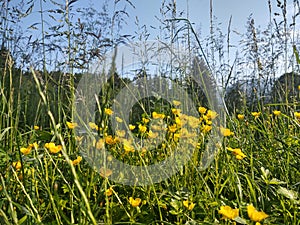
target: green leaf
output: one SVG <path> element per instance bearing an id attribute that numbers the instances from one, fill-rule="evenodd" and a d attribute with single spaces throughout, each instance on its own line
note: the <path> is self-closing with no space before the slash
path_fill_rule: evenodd
<path id="1" fill-rule="evenodd" d="M 239 217 L 234 218 L 234 222 L 235 221 L 238 223 L 243 224 L 247 224 L 246 220 L 238 216 Z"/>
<path id="2" fill-rule="evenodd" d="M 272 185 L 274 185 L 285 184 L 286 182 L 281 181 L 275 178 L 272 178 L 268 183 Z"/>
<path id="3" fill-rule="evenodd" d="M 177 212 L 180 208 L 181 206 L 181 203 L 179 201 L 172 199 L 170 203 L 170 204 Z"/>
<path id="4" fill-rule="evenodd" d="M 19 221 L 19 225 L 23 224 L 27 219 L 27 215 L 23 216 Z"/>
<path id="5" fill-rule="evenodd" d="M 277 189 L 277 193 L 282 195 L 292 200 L 296 200 L 298 197 L 298 196 L 297 192 L 288 189 L 283 187 L 280 187 Z"/>

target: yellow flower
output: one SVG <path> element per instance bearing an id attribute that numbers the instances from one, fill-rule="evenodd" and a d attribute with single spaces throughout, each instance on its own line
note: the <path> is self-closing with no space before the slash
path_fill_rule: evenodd
<path id="1" fill-rule="evenodd" d="M 178 115 L 179 116 L 181 112 L 181 110 L 180 109 L 172 108 L 172 112 L 174 115 Z"/>
<path id="2" fill-rule="evenodd" d="M 45 145 L 45 149 L 46 148 L 51 152 L 49 153 L 53 153 L 54 154 L 59 152 L 60 150 L 61 152 L 62 147 L 61 145 L 57 145 L 56 147 L 55 143 L 51 142 L 50 143 L 46 143 Z"/>
<path id="3" fill-rule="evenodd" d="M 96 143 L 96 149 L 103 149 L 105 146 L 105 139 L 104 141 L 102 137 L 101 139 L 99 139 Z"/>
<path id="4" fill-rule="evenodd" d="M 164 119 L 165 117 L 166 116 L 162 113 L 152 112 L 152 115 L 153 119 Z"/>
<path id="5" fill-rule="evenodd" d="M 26 147 L 21 147 L 20 150 L 20 152 L 24 154 L 24 155 L 28 155 L 30 153 L 31 149 L 30 147 L 24 148 Z"/>
<path id="6" fill-rule="evenodd" d="M 224 218 L 231 219 L 236 219 L 234 218 L 238 217 L 239 213 L 239 209 L 233 209 L 229 206 L 221 206 L 219 211 L 218 213 L 222 215 L 223 215 Z"/>
<path id="7" fill-rule="evenodd" d="M 264 212 L 262 211 L 257 211 L 253 205 L 251 204 L 247 206 L 247 209 L 248 215 L 251 220 L 255 222 L 259 222 L 263 220 L 269 216 Z"/>
<path id="8" fill-rule="evenodd" d="M 209 117 L 207 118 L 212 120 L 215 119 L 217 117 L 217 113 L 215 111 L 209 110 L 208 110 L 206 116 Z"/>
<path id="9" fill-rule="evenodd" d="M 77 156 L 77 158 L 71 162 L 73 163 L 71 164 L 75 165 L 79 164 L 82 160 L 82 157 L 81 156 Z"/>
<path id="10" fill-rule="evenodd" d="M 147 124 L 149 121 L 150 120 L 146 118 L 142 118 L 142 122 L 145 124 Z"/>
<path id="11" fill-rule="evenodd" d="M 112 174 L 112 170 L 111 170 L 107 168 L 106 169 L 103 167 L 101 168 L 100 169 L 100 176 L 105 177 L 103 178 L 108 177 Z"/>
<path id="12" fill-rule="evenodd" d="M 21 149 L 20 147 L 20 152 L 24 154 L 24 155 L 28 155 L 31 151 L 32 148 L 30 147 L 24 148 L 26 147 L 22 147 Z"/>
<path id="13" fill-rule="evenodd" d="M 12 165 L 16 170 L 20 170 L 22 167 L 21 161 L 16 161 L 18 162 L 13 162 Z"/>
<path id="14" fill-rule="evenodd" d="M 236 157 L 236 159 L 241 160 L 247 156 L 242 152 L 240 148 L 235 148 L 235 149 L 228 147 L 227 146 L 227 150 L 231 151 Z"/>
<path id="15" fill-rule="evenodd" d="M 261 115 L 261 112 L 253 112 L 251 113 L 253 117 L 254 115 L 255 120 L 256 119 Z"/>
<path id="16" fill-rule="evenodd" d="M 204 133 L 208 133 L 212 128 L 212 126 L 208 125 L 203 125 L 202 128 L 202 132 Z"/>
<path id="17" fill-rule="evenodd" d="M 105 108 L 104 111 L 105 114 L 108 115 L 112 115 L 113 114 L 113 110 L 109 108 Z"/>
<path id="18" fill-rule="evenodd" d="M 154 138 L 153 139 L 157 137 L 158 135 L 158 133 L 156 132 L 152 132 L 151 129 L 148 133 L 148 137 L 150 138 Z"/>
<path id="19" fill-rule="evenodd" d="M 246 117 L 242 114 L 238 114 L 237 117 L 239 120 L 242 120 Z"/>
<path id="20" fill-rule="evenodd" d="M 126 133 L 125 130 L 116 130 L 116 136 L 121 137 L 121 138 L 125 136 Z"/>
<path id="21" fill-rule="evenodd" d="M 169 132 L 173 133 L 176 132 L 177 128 L 177 125 L 175 124 L 172 125 L 168 127 Z"/>
<path id="22" fill-rule="evenodd" d="M 129 124 L 129 128 L 130 130 L 134 130 L 135 129 L 135 125 L 133 125 Z"/>
<path id="23" fill-rule="evenodd" d="M 294 112 L 294 116 L 298 119 L 300 119 L 300 112 Z"/>
<path id="24" fill-rule="evenodd" d="M 300 85 L 298 85 L 298 89 L 300 92 Z"/>
<path id="25" fill-rule="evenodd" d="M 180 101 L 174 100 L 172 102 L 174 106 L 178 106 L 182 103 Z"/>
<path id="26" fill-rule="evenodd" d="M 181 134 L 179 133 L 175 133 L 173 137 L 174 141 L 177 142 L 178 142 L 180 137 L 181 137 Z"/>
<path id="27" fill-rule="evenodd" d="M 31 151 L 33 147 L 34 148 L 37 149 L 38 147 L 38 146 L 37 142 L 33 142 L 35 143 L 29 144 L 27 148 L 24 147 L 20 148 L 20 152 L 24 154 L 24 155 L 28 155 Z"/>
<path id="28" fill-rule="evenodd" d="M 199 107 L 198 109 L 199 113 L 204 114 L 206 113 L 207 109 L 204 107 Z"/>
<path id="29" fill-rule="evenodd" d="M 118 139 L 113 137 L 110 135 L 109 135 L 105 137 L 105 143 L 109 145 L 112 145 L 117 143 L 118 141 Z"/>
<path id="30" fill-rule="evenodd" d="M 123 121 L 120 117 L 116 117 L 116 121 L 119 123 L 122 123 Z"/>
<path id="31" fill-rule="evenodd" d="M 133 199 L 131 196 L 129 199 L 129 203 L 134 207 L 136 207 L 140 205 L 141 203 L 141 199 L 139 198 Z"/>
<path id="32" fill-rule="evenodd" d="M 178 124 L 176 125 L 180 127 L 182 124 L 181 119 L 178 117 L 176 117 L 175 119 L 175 123 Z"/>
<path id="33" fill-rule="evenodd" d="M 221 127 L 220 130 L 223 136 L 227 137 L 228 136 L 234 135 L 234 133 L 229 130 L 231 129 Z"/>
<path id="34" fill-rule="evenodd" d="M 141 124 L 138 125 L 139 130 L 141 133 L 145 133 L 147 131 L 147 127 Z M 144 119 L 144 118 L 143 117 L 143 119 Z"/>
<path id="35" fill-rule="evenodd" d="M 109 197 L 110 196 L 113 194 L 113 189 L 111 186 L 109 189 L 105 190 L 105 195 Z"/>
<path id="36" fill-rule="evenodd" d="M 135 150 L 130 141 L 126 140 L 123 140 L 123 146 L 125 153 L 134 152 Z"/>
<path id="37" fill-rule="evenodd" d="M 276 117 L 277 116 L 281 115 L 281 111 L 275 110 L 274 109 L 273 113 Z"/>
<path id="38" fill-rule="evenodd" d="M 35 125 L 34 128 L 34 130 L 39 130 L 39 126 Z"/>
<path id="39" fill-rule="evenodd" d="M 70 122 L 66 122 L 67 125 L 69 129 L 73 129 L 79 125 L 76 123 Z"/>
<path id="40" fill-rule="evenodd" d="M 99 128 L 95 123 L 91 122 L 89 122 L 89 125 L 91 129 L 93 129 L 98 130 Z"/>
<path id="41" fill-rule="evenodd" d="M 200 123 L 200 122 L 199 118 L 197 118 L 193 116 L 189 116 L 188 119 L 188 125 L 192 128 L 194 129 L 198 127 Z"/>
<path id="42" fill-rule="evenodd" d="M 37 149 L 38 147 L 38 146 L 37 142 L 33 142 L 35 143 L 29 144 L 29 147 Z"/>
<path id="43" fill-rule="evenodd" d="M 185 200 L 184 199 L 183 204 L 187 209 L 191 211 L 191 209 L 192 211 L 195 205 L 195 203 L 188 201 L 190 200 Z"/>

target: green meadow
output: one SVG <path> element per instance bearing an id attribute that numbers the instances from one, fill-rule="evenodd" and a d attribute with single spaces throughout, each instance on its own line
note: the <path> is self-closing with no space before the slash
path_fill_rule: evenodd
<path id="1" fill-rule="evenodd" d="M 299 1 L 265 1 L 269 5 L 268 26 L 264 28 L 256 25 L 256 21 L 250 16 L 243 32 L 232 30 L 230 19 L 226 32 L 222 31 L 211 4 L 210 34 L 204 38 L 185 13 L 181 13 L 176 7 L 176 1 L 161 1 L 157 41 L 173 54 L 178 47 L 190 56 L 186 61 L 173 57 L 168 61 L 166 56 L 155 63 L 163 68 L 172 68 L 166 73 L 146 68 L 155 47 L 148 40 L 150 31 L 136 19 L 136 33 L 130 36 L 122 29 L 129 17 L 127 10 L 134 7 L 134 1 L 103 1 L 101 9 L 78 7 L 81 0 L 61 2 L 55 1 L 21 1 L 17 3 L 5 0 L 1 3 L 0 111 L 0 224 L 79 224 L 161 224 L 197 224 L 300 225 L 300 66 L 298 29 Z M 122 75 L 124 65 L 116 59 L 117 48 L 131 42 L 135 43 L 137 67 L 128 78 Z M 38 22 L 30 24 L 26 29 L 22 23 L 32 14 L 38 14 Z M 232 33 L 238 33 L 239 49 L 231 44 Z M 92 67 L 108 62 L 108 69 Z M 87 98 L 81 94 L 85 91 L 92 95 Z M 94 85 L 97 81 L 102 81 L 100 88 Z M 83 81 L 89 82 L 85 87 Z"/>

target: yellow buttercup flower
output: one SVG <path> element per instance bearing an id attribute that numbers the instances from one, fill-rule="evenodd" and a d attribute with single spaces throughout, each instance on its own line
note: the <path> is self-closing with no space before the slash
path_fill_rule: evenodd
<path id="1" fill-rule="evenodd" d="M 118 142 L 118 138 L 115 137 L 115 138 L 110 135 L 109 135 L 105 137 L 105 143 L 109 145 L 112 145 L 117 143 Z"/>
<path id="2" fill-rule="evenodd" d="M 142 122 L 145 124 L 147 124 L 150 120 L 146 118 L 142 118 Z"/>
<path id="3" fill-rule="evenodd" d="M 136 207 L 140 205 L 141 203 L 141 199 L 139 198 L 133 199 L 131 196 L 129 199 L 129 204 L 130 202 L 131 206 Z"/>
<path id="4" fill-rule="evenodd" d="M 40 129 L 39 126 L 35 125 L 34 128 L 34 130 L 39 130 Z"/>
<path id="5" fill-rule="evenodd" d="M 38 147 L 38 146 L 37 142 L 33 142 L 35 143 L 29 144 L 29 147 L 37 149 Z"/>
<path id="6" fill-rule="evenodd" d="M 147 131 L 147 127 L 141 124 L 138 125 L 139 130 L 141 133 L 145 133 Z"/>
<path id="7" fill-rule="evenodd" d="M 108 115 L 112 115 L 114 113 L 112 109 L 108 108 L 105 108 L 104 111 L 105 114 Z"/>
<path id="8" fill-rule="evenodd" d="M 135 150 L 131 143 L 131 141 L 125 140 L 123 140 L 123 146 L 125 153 L 134 152 Z"/>
<path id="9" fill-rule="evenodd" d="M 227 128 L 221 127 L 220 130 L 223 136 L 227 137 L 228 136 L 234 135 L 234 134 L 231 130 Z"/>
<path id="10" fill-rule="evenodd" d="M 16 161 L 18 162 L 13 162 L 12 165 L 16 170 L 20 170 L 22 167 L 21 161 Z"/>
<path id="11" fill-rule="evenodd" d="M 33 142 L 35 143 L 30 144 L 25 148 L 26 147 L 22 147 L 19 149 L 21 150 L 19 151 L 25 155 L 27 155 L 31 152 L 32 148 L 33 148 L 37 149 L 38 147 L 38 146 L 37 142 Z"/>
<path id="12" fill-rule="evenodd" d="M 243 151 L 239 148 L 235 148 L 235 149 L 228 147 L 227 146 L 227 150 L 231 151 L 236 157 L 236 159 L 241 160 L 247 156 L 242 152 Z"/>
<path id="13" fill-rule="evenodd" d="M 185 200 L 184 199 L 183 204 L 189 211 L 193 210 L 193 209 L 195 205 L 195 203 L 188 201 L 190 200 Z"/>
<path id="14" fill-rule="evenodd" d="M 217 113 L 215 112 L 216 111 L 208 110 L 206 115 L 208 119 L 211 119 L 212 120 L 216 118 L 217 117 Z"/>
<path id="15" fill-rule="evenodd" d="M 247 206 L 247 212 L 250 219 L 255 222 L 259 222 L 263 220 L 269 216 L 264 212 L 262 211 L 257 211 L 253 205 L 251 204 Z"/>
<path id="16" fill-rule="evenodd" d="M 275 110 L 274 109 L 273 113 L 276 117 L 277 116 L 281 115 L 281 111 Z"/>
<path id="17" fill-rule="evenodd" d="M 66 122 L 66 124 L 69 129 L 73 129 L 79 125 L 76 123 L 70 122 Z"/>
<path id="18" fill-rule="evenodd" d="M 172 102 L 174 106 L 178 106 L 182 103 L 180 101 L 174 100 Z"/>
<path id="19" fill-rule="evenodd" d="M 158 133 L 156 132 L 152 132 L 151 129 L 148 133 L 148 137 L 150 138 L 154 138 L 153 139 L 157 137 L 158 135 Z"/>
<path id="20" fill-rule="evenodd" d="M 50 143 L 46 143 L 45 145 L 45 149 L 46 148 L 51 152 L 49 153 L 53 153 L 54 154 L 59 152 L 60 150 L 61 152 L 62 146 L 60 145 L 55 145 L 55 143 L 51 142 Z"/>
<path id="21" fill-rule="evenodd" d="M 199 118 L 197 118 L 193 116 L 189 116 L 188 119 L 188 125 L 192 128 L 194 129 L 198 127 L 200 123 L 200 122 Z"/>
<path id="22" fill-rule="evenodd" d="M 230 219 L 232 220 L 239 216 L 239 209 L 233 209 L 229 206 L 221 206 L 219 211 L 217 212 L 222 215 L 223 215 L 224 218 Z"/>
<path id="23" fill-rule="evenodd" d="M 116 130 L 116 136 L 120 137 L 121 138 L 125 137 L 126 133 L 125 130 Z"/>
<path id="24" fill-rule="evenodd" d="M 212 126 L 208 125 L 203 125 L 202 128 L 202 132 L 204 133 L 208 133 L 212 128 Z"/>
<path id="25" fill-rule="evenodd" d="M 129 126 L 128 126 L 130 130 L 134 130 L 136 126 L 134 125 L 129 124 Z"/>
<path id="26" fill-rule="evenodd" d="M 82 157 L 80 156 L 79 156 L 74 160 L 72 162 L 73 165 L 77 165 L 82 161 Z"/>
<path id="27" fill-rule="evenodd" d="M 109 189 L 105 190 L 105 195 L 109 197 L 110 196 L 113 194 L 113 189 L 111 186 Z"/>
<path id="28" fill-rule="evenodd" d="M 256 119 L 261 115 L 261 112 L 253 112 L 251 113 L 253 117 L 254 115 L 255 120 Z"/>
<path id="29" fill-rule="evenodd" d="M 152 115 L 153 119 L 164 119 L 165 117 L 166 116 L 162 113 L 158 113 L 154 111 L 153 113 L 152 111 Z"/>
<path id="30" fill-rule="evenodd" d="M 300 119 L 300 112 L 294 112 L 294 116 L 298 119 Z"/>
<path id="31" fill-rule="evenodd" d="M 105 147 L 105 140 L 103 138 L 99 139 L 96 143 L 96 149 L 104 149 Z"/>
<path id="32" fill-rule="evenodd" d="M 116 121 L 119 123 L 122 123 L 123 121 L 120 117 L 116 117 Z"/>
<path id="33" fill-rule="evenodd" d="M 24 154 L 24 155 L 28 155 L 31 151 L 32 148 L 31 147 L 27 147 L 27 148 L 22 147 L 21 149 L 20 147 L 20 152 Z"/>
<path id="34" fill-rule="evenodd" d="M 198 109 L 199 113 L 204 114 L 206 113 L 207 109 L 204 107 L 199 107 Z"/>
<path id="35" fill-rule="evenodd" d="M 171 108 L 173 109 L 171 109 L 173 114 L 176 115 L 180 116 L 181 112 L 181 109 Z"/>
<path id="36" fill-rule="evenodd" d="M 243 120 L 245 117 L 246 116 L 242 114 L 238 114 L 237 117 L 239 120 Z"/>
<path id="37" fill-rule="evenodd" d="M 98 130 L 99 128 L 95 123 L 91 122 L 89 122 L 89 125 L 91 129 L 93 129 Z"/>
<path id="38" fill-rule="evenodd" d="M 177 125 L 175 124 L 172 125 L 168 127 L 169 132 L 173 133 L 176 132 L 177 128 Z"/>
<path id="39" fill-rule="evenodd" d="M 179 128 L 182 124 L 182 122 L 180 118 L 178 117 L 176 117 L 175 120 L 175 122 Z"/>

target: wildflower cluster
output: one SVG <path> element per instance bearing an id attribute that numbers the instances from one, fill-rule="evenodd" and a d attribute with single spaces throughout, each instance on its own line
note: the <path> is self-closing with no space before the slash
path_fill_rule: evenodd
<path id="1" fill-rule="evenodd" d="M 251 221 L 256 222 L 256 225 L 259 225 L 261 221 L 267 218 L 268 216 L 265 212 L 261 211 L 257 211 L 253 205 L 251 204 L 250 203 L 247 207 L 247 212 L 248 216 Z M 225 219 L 234 220 L 239 217 L 239 209 L 236 208 L 234 209 L 227 205 L 223 206 L 221 206 L 219 211 L 217 212 L 222 215 L 224 220 Z"/>

